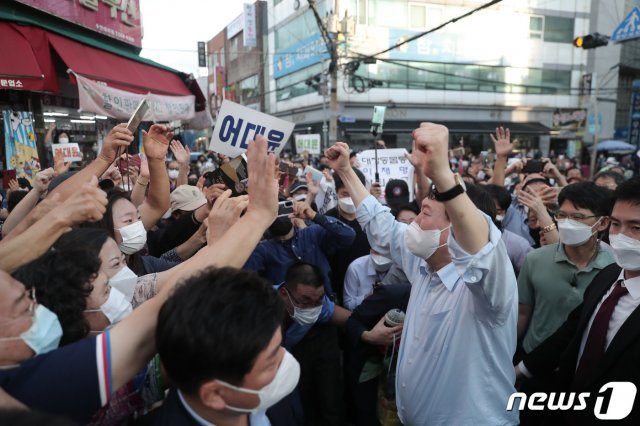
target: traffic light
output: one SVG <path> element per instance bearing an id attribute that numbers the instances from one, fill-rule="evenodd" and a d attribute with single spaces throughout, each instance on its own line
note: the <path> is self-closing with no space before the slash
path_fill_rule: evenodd
<path id="1" fill-rule="evenodd" d="M 607 45 L 609 40 L 608 36 L 596 32 L 584 36 L 580 36 L 574 39 L 574 46 L 580 48 L 587 49 L 591 49 Z"/>

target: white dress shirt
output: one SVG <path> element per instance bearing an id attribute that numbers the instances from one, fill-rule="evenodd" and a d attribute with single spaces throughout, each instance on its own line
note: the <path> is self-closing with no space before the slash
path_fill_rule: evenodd
<path id="1" fill-rule="evenodd" d="M 516 347 L 516 330 L 518 302 L 516 279 L 499 231 L 485 215 L 489 228 L 489 242 L 475 255 L 468 254 L 461 248 L 451 232 L 447 243 L 453 262 L 436 271 L 430 270 L 426 261 L 411 254 L 404 243 L 406 225 L 396 221 L 386 208 L 370 195 L 357 208 L 357 218 L 375 251 L 393 260 L 395 264 L 402 267 L 412 285 L 399 351 L 396 378 L 396 400 L 399 417 L 403 424 L 414 426 L 515 425 L 519 423 L 518 410 L 506 411 L 505 407 L 514 389 L 515 376 L 511 359 Z"/>
<path id="2" fill-rule="evenodd" d="M 616 281 L 623 280 L 623 285 L 627 288 L 628 293 L 620 297 L 609 322 L 606 339 L 606 350 L 622 325 L 631 314 L 640 304 L 640 277 L 624 280 L 624 270 L 622 270 Z M 591 317 L 582 337 L 581 343 L 576 364 L 577 367 L 582 356 L 590 330 L 596 315 L 604 301 L 612 292 L 615 286 L 611 286 L 599 302 Z"/>
<path id="3" fill-rule="evenodd" d="M 376 272 L 370 254 L 356 259 L 350 264 L 345 275 L 344 288 L 344 304 L 346 308 L 352 311 L 369 295 L 372 293 L 374 284 L 378 281 L 382 281 L 387 272 Z"/>

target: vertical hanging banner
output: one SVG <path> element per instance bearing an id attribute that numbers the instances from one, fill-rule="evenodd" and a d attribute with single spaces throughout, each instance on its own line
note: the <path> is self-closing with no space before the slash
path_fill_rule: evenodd
<path id="1" fill-rule="evenodd" d="M 255 8 L 255 4 L 244 4 L 244 32 L 243 36 L 244 40 L 244 47 L 257 47 L 257 36 L 256 23 Z"/>
<path id="2" fill-rule="evenodd" d="M 247 150 L 249 141 L 254 140 L 258 134 L 265 136 L 268 141 L 268 150 L 276 154 L 280 153 L 286 144 L 294 128 L 294 123 L 283 120 L 235 103 L 228 100 L 224 100 L 217 118 L 210 144 L 209 149 L 233 158 L 239 156 Z"/>
<path id="3" fill-rule="evenodd" d="M 40 169 L 40 165 L 36 145 L 36 138 L 33 125 L 33 117 L 31 112 L 3 111 L 4 123 L 5 147 L 7 169 L 16 170 L 16 177 L 25 177 L 31 182 Z"/>

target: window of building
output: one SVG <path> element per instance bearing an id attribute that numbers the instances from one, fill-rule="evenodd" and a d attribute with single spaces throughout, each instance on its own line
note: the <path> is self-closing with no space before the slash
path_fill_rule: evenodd
<path id="1" fill-rule="evenodd" d="M 426 5 L 420 4 L 409 3 L 409 28 L 414 29 L 424 29 L 426 26 Z"/>
<path id="2" fill-rule="evenodd" d="M 238 83 L 239 101 L 243 104 L 245 104 L 252 100 L 259 95 L 258 80 L 258 75 L 253 75 L 243 80 Z"/>
<path id="3" fill-rule="evenodd" d="M 314 88 L 306 84 L 306 79 L 310 78 L 322 72 L 322 64 L 317 64 L 310 67 L 295 72 L 280 78 L 276 80 L 276 96 L 278 101 L 283 101 L 317 91 Z"/>
<path id="4" fill-rule="evenodd" d="M 239 35 L 235 36 L 229 40 L 229 61 L 231 61 L 235 60 L 238 56 L 239 39 Z"/>
<path id="5" fill-rule="evenodd" d="M 543 39 L 544 20 L 544 16 L 530 16 L 529 37 L 533 39 Z"/>
<path id="6" fill-rule="evenodd" d="M 357 15 L 358 23 L 363 25 L 367 25 L 368 21 L 368 0 L 356 0 L 357 2 Z"/>
<path id="7" fill-rule="evenodd" d="M 544 41 L 549 42 L 572 43 L 574 38 L 574 18 L 566 18 L 549 16 L 545 16 L 544 21 Z"/>
<path id="8" fill-rule="evenodd" d="M 408 9 L 406 6 L 406 0 L 378 0 L 368 4 L 369 13 L 368 20 L 369 25 L 376 26 L 394 28 L 406 28 L 408 20 Z"/>
<path id="9" fill-rule="evenodd" d="M 275 30 L 275 48 L 277 52 L 286 50 L 291 46 L 298 43 L 311 36 L 319 34 L 318 26 L 311 9 L 307 9 L 304 13 Z M 322 0 L 317 3 L 317 7 L 320 15 L 325 17 L 326 11 L 326 1 Z"/>

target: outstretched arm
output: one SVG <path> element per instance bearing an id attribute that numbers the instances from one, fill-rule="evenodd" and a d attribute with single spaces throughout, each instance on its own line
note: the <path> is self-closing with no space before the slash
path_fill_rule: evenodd
<path id="1" fill-rule="evenodd" d="M 159 221 L 169 208 L 170 204 L 170 192 L 169 181 L 165 165 L 165 159 L 169 146 L 170 141 L 173 135 L 169 127 L 155 124 L 151 126 L 148 132 L 143 132 L 143 143 L 150 173 L 149 186 L 146 200 L 140 207 L 140 213 L 145 229 L 149 230 Z"/>
<path id="2" fill-rule="evenodd" d="M 70 197 L 84 184 L 89 181 L 95 176 L 96 178 L 102 176 L 103 174 L 115 160 L 120 149 L 122 148 L 126 149 L 133 140 L 133 134 L 127 129 L 126 124 L 119 124 L 113 128 L 105 138 L 102 149 L 98 157 L 83 169 L 73 175 L 56 187 L 52 194 L 59 193 L 61 198 L 59 200 L 63 202 Z"/>
<path id="3" fill-rule="evenodd" d="M 275 180 L 275 156 L 267 154 L 267 140 L 259 136 L 257 141 L 251 144 L 248 150 L 249 192 L 249 202 L 247 212 L 223 235 L 214 241 L 210 238 L 210 244 L 190 259 L 171 269 L 166 284 L 157 295 L 133 311 L 131 315 L 113 327 L 110 332 L 113 380 L 113 389 L 117 389 L 133 377 L 155 353 L 155 330 L 159 310 L 178 282 L 208 267 L 242 267 L 260 240 L 263 234 L 275 219 L 277 212 L 277 184 Z M 214 215 L 218 201 L 211 210 Z"/>

